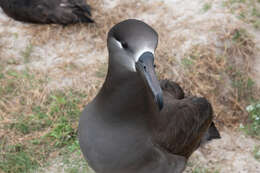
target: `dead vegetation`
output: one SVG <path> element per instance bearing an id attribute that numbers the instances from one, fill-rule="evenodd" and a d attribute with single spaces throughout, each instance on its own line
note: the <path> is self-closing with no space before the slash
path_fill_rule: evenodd
<path id="1" fill-rule="evenodd" d="M 230 12 L 234 14 L 240 19 L 247 23 L 252 25 L 255 29 L 259 30 L 260 28 L 260 14 L 259 10 L 260 6 L 259 0 L 227 0 L 223 1 L 223 6 L 227 8 Z"/>
<path id="2" fill-rule="evenodd" d="M 257 49 L 251 35 L 244 29 L 239 27 L 239 25 L 231 26 L 223 28 L 217 25 L 213 25 L 218 29 L 210 30 L 209 32 L 216 35 L 215 40 L 205 44 L 193 44 L 180 56 L 173 52 L 171 47 L 182 49 L 181 47 L 187 39 L 181 35 L 176 36 L 171 38 L 167 35 L 160 35 L 162 37 L 157 53 L 158 62 L 160 62 L 158 71 L 161 78 L 173 79 L 179 82 L 188 94 L 207 97 L 213 105 L 217 122 L 220 127 L 226 126 L 234 128 L 239 128 L 238 124 L 247 121 L 248 117 L 248 113 L 245 109 L 251 102 L 259 99 L 259 88 L 255 85 L 254 78 L 251 73 L 254 60 Z M 160 23 L 161 28 L 168 28 Z M 167 31 L 164 33 L 168 33 L 171 31 Z"/>
<path id="3" fill-rule="evenodd" d="M 192 92 L 192 94 L 205 96 L 213 103 L 217 121 L 218 121 L 232 127 L 237 127 L 237 123 L 247 119 L 248 115 L 244 108 L 253 100 L 254 100 L 260 97 L 254 93 L 257 93 L 257 88 L 255 85 L 250 73 L 252 60 L 251 58 L 254 53 L 254 43 L 246 33 L 241 29 L 237 28 L 224 35 L 220 35 L 220 41 L 225 43 L 222 48 L 215 45 L 206 46 L 196 45 L 191 50 L 182 60 L 184 68 L 186 67 L 187 69 L 182 78 L 183 85 L 187 90 Z M 218 49 L 220 53 L 216 53 Z"/>

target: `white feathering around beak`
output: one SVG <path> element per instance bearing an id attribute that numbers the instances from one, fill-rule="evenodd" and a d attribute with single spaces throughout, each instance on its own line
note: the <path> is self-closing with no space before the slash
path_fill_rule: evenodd
<path id="1" fill-rule="evenodd" d="M 146 52 L 151 52 L 154 56 L 154 50 L 152 48 L 146 47 L 142 49 L 137 52 L 134 57 L 135 61 L 136 62 L 137 62 L 142 54 Z"/>
<path id="2" fill-rule="evenodd" d="M 132 64 L 132 68 L 134 72 L 136 72 L 136 68 L 135 64 L 139 59 L 142 54 L 146 52 L 151 52 L 154 56 L 154 50 L 152 48 L 146 47 L 142 49 L 137 52 L 134 56 L 135 63 L 134 61 Z"/>

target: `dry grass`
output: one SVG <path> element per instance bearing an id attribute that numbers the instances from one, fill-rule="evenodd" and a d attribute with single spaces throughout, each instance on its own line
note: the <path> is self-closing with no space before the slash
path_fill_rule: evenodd
<path id="1" fill-rule="evenodd" d="M 220 40 L 226 44 L 222 47 L 216 47 L 216 45 L 206 46 L 197 45 L 193 47 L 186 57 L 192 63 L 190 67 L 183 77 L 183 84 L 187 90 L 192 92 L 193 94 L 205 96 L 209 99 L 214 106 L 217 121 L 218 120 L 225 124 L 237 127 L 237 123 L 247 119 L 248 115 L 244 108 L 254 99 L 260 98 L 255 94 L 257 90 L 250 73 L 252 60 L 250 57 L 253 57 L 255 46 L 253 42 L 247 34 L 242 30 L 236 28 L 225 34 L 220 35 Z M 216 49 L 220 49 L 220 53 L 216 53 Z"/>
<path id="2" fill-rule="evenodd" d="M 260 2 L 257 0 L 225 0 L 223 3 L 224 6 L 227 7 L 230 12 L 234 14 L 240 19 L 247 23 L 252 25 L 255 29 L 259 30 L 260 28 L 260 11 L 259 13 L 260 6 Z"/>
<path id="3" fill-rule="evenodd" d="M 212 104 L 215 112 L 216 120 L 220 128 L 224 126 L 223 125 L 234 128 L 238 128 L 239 123 L 247 121 L 248 117 L 248 113 L 244 108 L 253 101 L 259 99 L 259 88 L 255 85 L 254 78 L 251 73 L 255 55 L 257 49 L 252 37 L 245 29 L 239 27 L 239 25 L 231 26 L 227 26 L 224 28 L 220 28 L 222 26 L 214 25 L 215 29 L 213 30 L 209 29 L 211 34 L 216 34 L 217 40 L 215 40 L 206 44 L 195 44 L 186 50 L 184 54 L 179 58 L 172 49 L 172 47 L 177 49 L 181 47 L 187 39 L 181 35 L 170 38 L 167 34 L 171 31 L 165 31 L 160 35 L 161 41 L 158 49 L 157 50 L 157 61 L 160 62 L 158 71 L 160 78 L 166 78 L 178 81 L 188 94 L 207 97 Z M 168 26 L 160 23 L 161 28 L 157 29 L 161 31 Z"/>

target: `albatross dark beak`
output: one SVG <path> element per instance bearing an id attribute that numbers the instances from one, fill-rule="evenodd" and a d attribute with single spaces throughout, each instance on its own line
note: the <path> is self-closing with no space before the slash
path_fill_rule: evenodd
<path id="1" fill-rule="evenodd" d="M 136 68 L 137 70 L 141 75 L 146 84 L 151 91 L 154 97 L 155 102 L 158 106 L 160 111 L 163 107 L 163 101 L 162 90 L 160 86 L 160 84 L 156 76 L 154 66 L 154 55 L 150 52 L 145 52 L 140 56 L 138 61 L 136 63 Z"/>

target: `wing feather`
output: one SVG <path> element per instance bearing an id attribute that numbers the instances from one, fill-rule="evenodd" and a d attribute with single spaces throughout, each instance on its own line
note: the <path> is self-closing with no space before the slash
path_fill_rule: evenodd
<path id="1" fill-rule="evenodd" d="M 181 99 L 174 94 L 169 94 L 164 90 L 164 100 L 165 104 L 163 109 L 160 113 L 156 118 L 155 133 L 155 139 L 156 143 L 171 153 L 187 157 L 189 157 L 193 151 L 197 149 L 203 136 L 207 131 L 212 121 L 213 117 L 213 112 L 211 104 L 204 98 L 194 97 L 189 97 Z"/>

